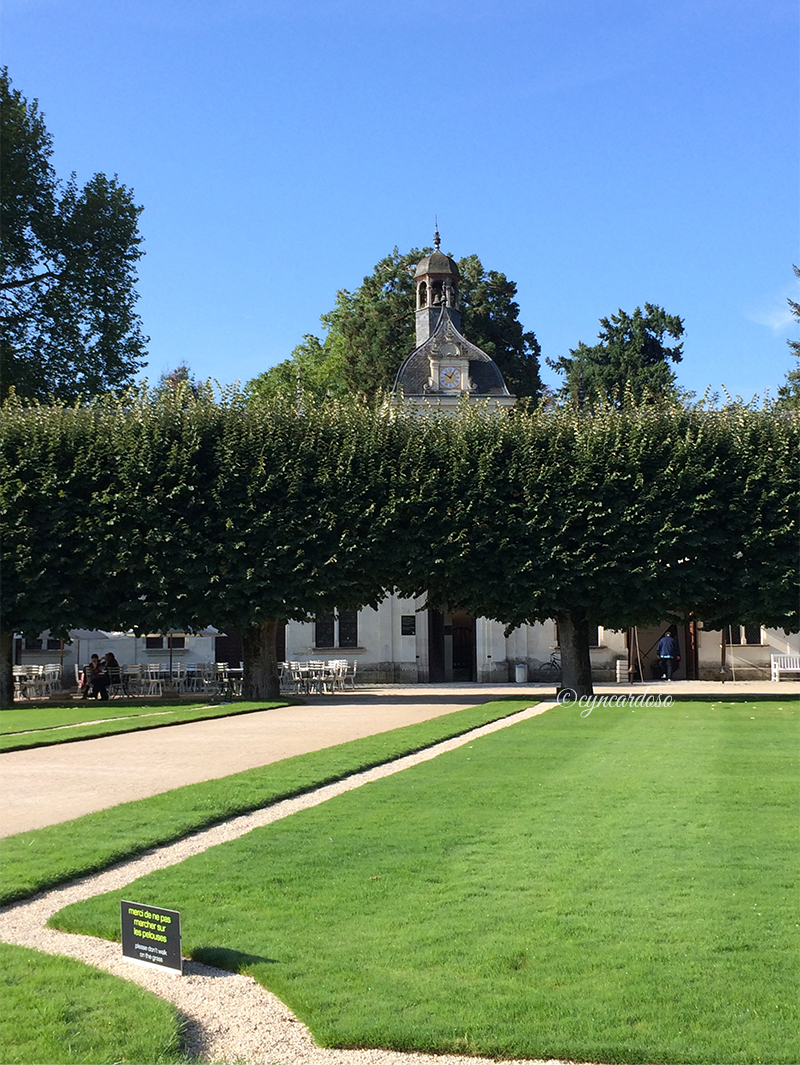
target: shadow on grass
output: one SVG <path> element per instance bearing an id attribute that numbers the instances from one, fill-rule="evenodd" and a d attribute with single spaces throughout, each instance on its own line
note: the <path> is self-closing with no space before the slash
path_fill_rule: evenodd
<path id="1" fill-rule="evenodd" d="M 199 963 L 235 973 L 248 973 L 249 968 L 258 964 L 278 964 L 278 960 L 254 954 L 246 953 L 228 948 L 209 946 L 201 946 L 192 950 L 191 960 Z"/>

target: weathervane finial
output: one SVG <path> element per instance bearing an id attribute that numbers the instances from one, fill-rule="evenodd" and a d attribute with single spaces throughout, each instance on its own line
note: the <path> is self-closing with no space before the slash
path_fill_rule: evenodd
<path id="1" fill-rule="evenodd" d="M 436 251 L 440 251 L 440 236 L 438 230 L 438 215 L 435 215 L 435 223 L 434 244 Z"/>

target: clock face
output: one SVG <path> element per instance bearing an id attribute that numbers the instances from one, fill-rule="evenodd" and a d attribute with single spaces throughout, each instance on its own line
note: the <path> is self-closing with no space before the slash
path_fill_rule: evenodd
<path id="1" fill-rule="evenodd" d="M 458 367 L 450 366 L 442 366 L 439 373 L 439 384 L 442 389 L 458 389 L 461 385 L 461 372 Z"/>

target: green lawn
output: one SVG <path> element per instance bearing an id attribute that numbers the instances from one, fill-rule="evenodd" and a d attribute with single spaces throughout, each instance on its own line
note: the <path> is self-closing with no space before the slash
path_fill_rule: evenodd
<path id="1" fill-rule="evenodd" d="M 250 702 L 222 703 L 217 705 L 201 704 L 151 704 L 95 701 L 67 708 L 35 705 L 29 708 L 0 711 L 0 751 L 20 750 L 134 731 L 147 730 L 214 718 L 261 711 L 287 705 L 287 700 L 267 702 Z"/>
<path id="2" fill-rule="evenodd" d="M 123 1062 L 156 1065 L 191 1061 L 180 1047 L 181 1026 L 175 1009 L 152 993 L 75 960 L 0 943 L 0 1005 L 3 1021 L 0 1031 L 0 1060 L 6 1065 L 100 1065 Z"/>
<path id="3" fill-rule="evenodd" d="M 798 881 L 798 710 L 787 702 L 756 703 L 681 702 L 671 708 L 596 708 L 587 718 L 567 706 L 471 743 L 445 756 L 316 807 L 136 882 L 119 892 L 68 908 L 51 921 L 57 927 L 117 938 L 121 896 L 181 910 L 185 951 L 199 960 L 250 973 L 291 1005 L 323 1045 L 360 1045 L 611 1062 L 796 1063 L 800 1058 Z"/>
<path id="4" fill-rule="evenodd" d="M 350 774 L 389 761 L 523 709 L 537 700 L 503 699 L 289 759 L 224 778 L 181 787 L 150 798 L 130 802 L 52 826 L 0 839 L 0 904 L 27 897 L 37 891 L 104 868 L 115 862 L 180 838 L 205 827 L 338 780 Z"/>

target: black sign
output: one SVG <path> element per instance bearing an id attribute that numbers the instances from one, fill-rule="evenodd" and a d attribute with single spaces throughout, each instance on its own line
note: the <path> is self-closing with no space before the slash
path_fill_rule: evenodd
<path id="1" fill-rule="evenodd" d="M 131 902 L 121 901 L 121 935 L 123 956 L 144 963 L 182 972 L 180 912 Z"/>

